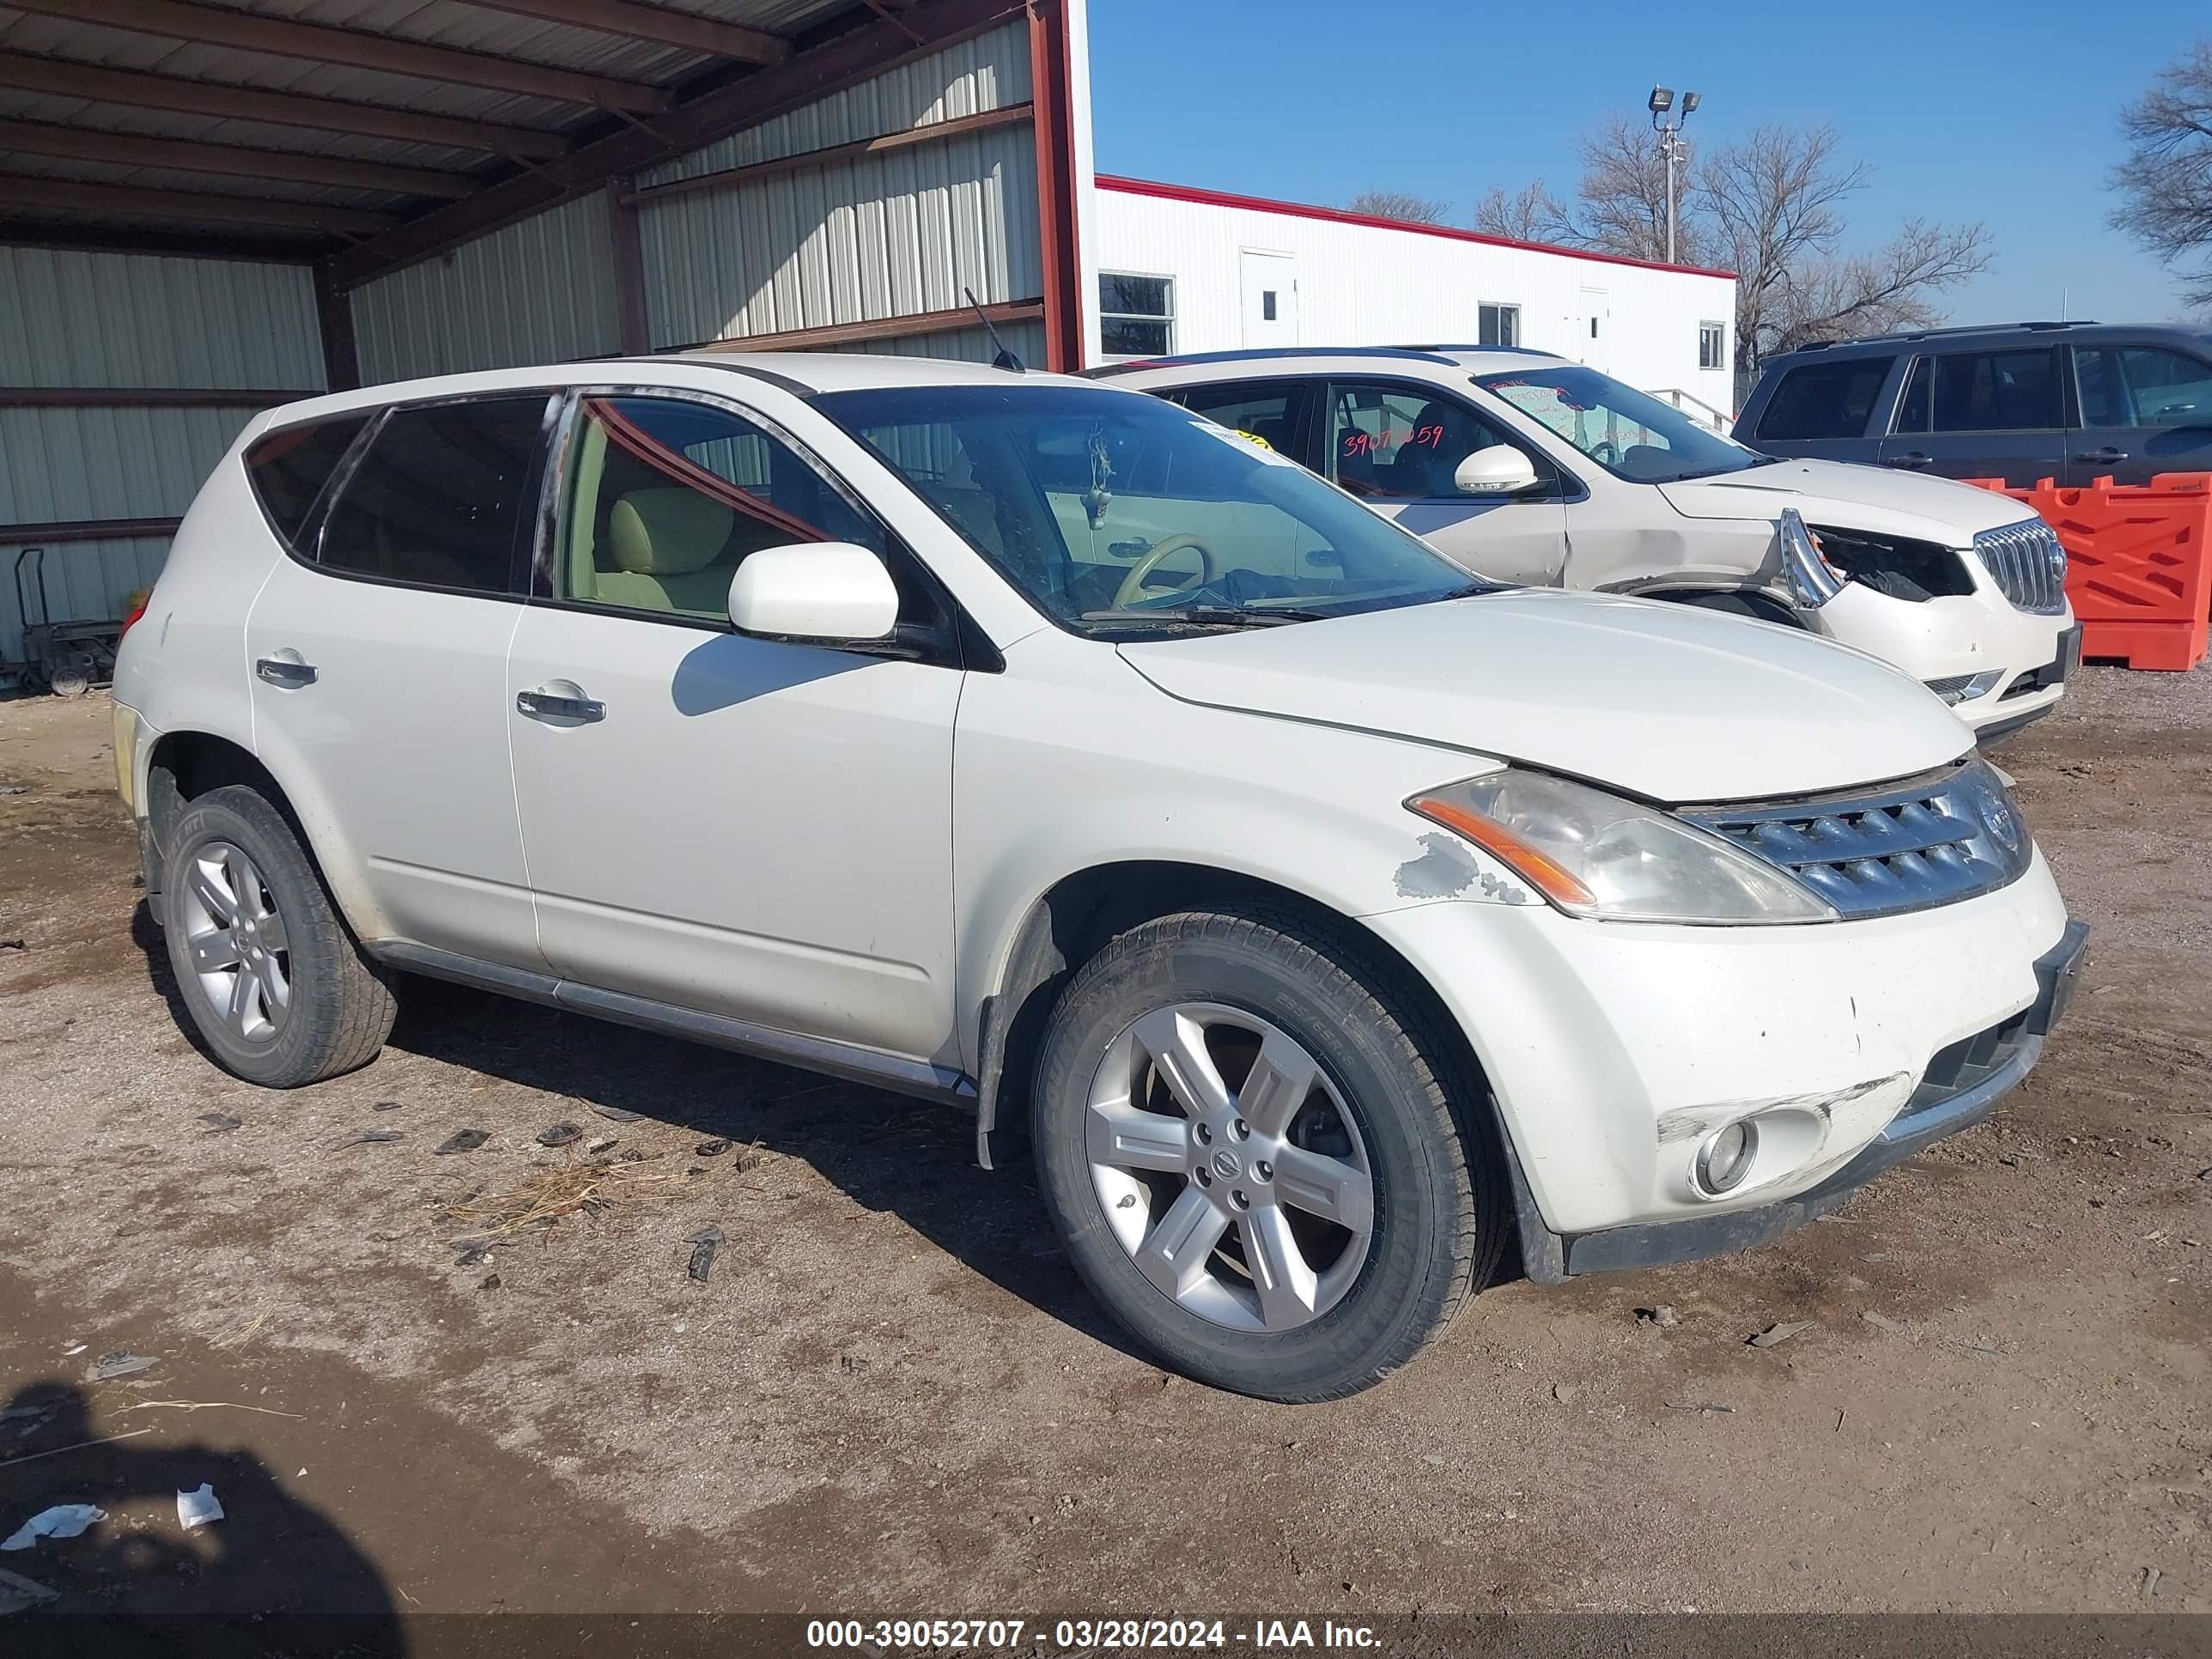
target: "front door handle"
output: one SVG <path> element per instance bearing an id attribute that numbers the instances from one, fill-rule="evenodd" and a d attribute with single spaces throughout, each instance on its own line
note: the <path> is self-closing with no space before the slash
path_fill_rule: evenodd
<path id="1" fill-rule="evenodd" d="M 307 663 L 296 650 L 285 648 L 256 660 L 254 672 L 262 681 L 283 689 L 297 689 L 312 684 L 317 679 L 317 671 L 313 665 Z"/>
<path id="2" fill-rule="evenodd" d="M 1934 458 L 1924 452 L 1912 451 L 1893 456 L 1882 457 L 1882 464 L 1890 467 L 1913 469 L 1926 467 L 1931 464 Z"/>
<path id="3" fill-rule="evenodd" d="M 2129 459 L 2129 453 L 2108 445 L 2096 450 L 2075 455 L 2073 459 L 2078 463 L 2111 463 Z"/>
<path id="4" fill-rule="evenodd" d="M 532 718 L 556 722 L 592 723 L 605 719 L 605 703 L 581 695 L 580 689 L 563 681 L 561 689 L 548 687 L 518 692 L 515 703 L 520 713 Z"/>

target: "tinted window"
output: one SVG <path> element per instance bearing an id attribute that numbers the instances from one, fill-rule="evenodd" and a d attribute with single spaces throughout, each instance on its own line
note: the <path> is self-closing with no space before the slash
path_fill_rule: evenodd
<path id="1" fill-rule="evenodd" d="M 1784 373 L 1759 421 L 1756 435 L 1762 440 L 1828 440 L 1864 437 L 1868 419 L 1895 359 L 1891 356 L 1844 359 L 1792 368 Z"/>
<path id="2" fill-rule="evenodd" d="M 1478 339 L 1482 345 L 1516 346 L 1519 343 L 1520 307 L 1516 304 L 1483 302 L 1478 306 Z"/>
<path id="3" fill-rule="evenodd" d="M 1478 449 L 1510 441 L 1502 428 L 1460 401 L 1415 388 L 1340 382 L 1330 387 L 1329 474 L 1347 492 L 1366 498 L 1429 499 L 1456 496 L 1454 472 L 1460 462 Z M 1550 470 L 1538 463 L 1540 477 Z"/>
<path id="4" fill-rule="evenodd" d="M 513 571 L 517 540 L 531 499 L 547 398 L 537 394 L 395 410 L 380 427 L 330 513 L 321 537 L 320 562 L 334 568 L 392 580 L 490 592 L 514 592 Z"/>
<path id="5" fill-rule="evenodd" d="M 744 556 L 763 548 L 830 540 L 854 542 L 884 551 L 881 533 L 782 440 L 731 411 L 680 399 L 586 397 L 572 446 L 556 589 L 562 599 L 717 621 L 726 617 L 730 580 Z"/>
<path id="6" fill-rule="evenodd" d="M 2076 347 L 2075 356 L 2083 426 L 2091 427 L 2155 428 L 2212 424 L 2212 367 L 2176 351 L 2148 347 Z"/>
<path id="7" fill-rule="evenodd" d="M 1928 432 L 1935 360 L 1923 357 L 1915 361 L 1893 425 L 1893 431 L 1901 434 Z"/>
<path id="8" fill-rule="evenodd" d="M 258 440 L 247 453 L 245 463 L 256 495 L 278 532 L 289 544 L 295 541 L 324 488 L 356 437 L 369 423 L 370 413 L 276 430 Z"/>
<path id="9" fill-rule="evenodd" d="M 1306 386 L 1297 382 L 1247 383 L 1197 388 L 1172 394 L 1175 400 L 1220 425 L 1260 441 L 1277 451 L 1298 459 L 1297 434 L 1308 394 Z"/>
<path id="10" fill-rule="evenodd" d="M 2033 349 L 1956 354 L 1936 358 L 1931 404 L 1932 430 L 1938 433 L 2056 428 L 2060 423 L 2053 349 Z"/>

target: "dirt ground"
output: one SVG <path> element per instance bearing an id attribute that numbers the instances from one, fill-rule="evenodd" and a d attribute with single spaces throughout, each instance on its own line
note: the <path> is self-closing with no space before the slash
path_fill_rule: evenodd
<path id="1" fill-rule="evenodd" d="M 112 779 L 105 700 L 1 702 L 0 827 L 0 1532 L 52 1503 L 99 1501 L 112 1519 L 82 1539 L 0 1559 L 82 1606 L 505 1611 L 769 1610 L 842 1613 L 1287 1612 L 1309 1617 L 1534 1609 L 2212 1611 L 2212 668 L 2184 678 L 2090 669 L 2053 717 L 1999 750 L 2075 912 L 2094 928 L 2081 996 L 2034 1076 L 1990 1122 L 1886 1175 L 1841 1214 L 1742 1257 L 1542 1289 L 1518 1281 L 1491 1289 L 1419 1364 L 1376 1391 L 1328 1407 L 1268 1406 L 1176 1381 L 1127 1350 L 1078 1288 L 1024 1177 L 976 1170 L 968 1122 L 937 1109 L 545 1010 L 411 981 L 393 1044 L 368 1070 L 300 1093 L 268 1094 L 229 1080 L 179 1034 Z M 604 1209 L 526 1231 L 464 1263 L 448 1206 L 573 1166 L 600 1139 L 633 1153 Z M 172 1492 L 205 1480 L 229 1518 L 187 1538 Z M 690 1235 L 712 1224 L 726 1236 L 706 1283 L 687 1277 Z M 157 1363 L 98 1383 L 89 1368 L 121 1350 Z M 1795 1319 L 1810 1328 L 1765 1350 L 1746 1339 Z M 433 1152 L 465 1127 L 489 1136 L 476 1152 Z M 556 1122 L 584 1132 L 560 1151 L 535 1139 Z M 1663 1303 L 1680 1324 L 1656 1329 L 1633 1312 Z"/>

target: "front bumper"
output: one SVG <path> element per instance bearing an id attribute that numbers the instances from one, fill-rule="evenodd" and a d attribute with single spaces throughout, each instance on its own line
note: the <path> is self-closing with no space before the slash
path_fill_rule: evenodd
<path id="1" fill-rule="evenodd" d="M 1954 714 L 1981 739 L 2017 729 L 2054 708 L 2063 696 L 2063 682 L 2080 661 L 2080 632 L 2069 609 L 2054 616 L 2020 611 L 1969 558 L 1977 585 L 1975 592 L 1914 602 L 1893 598 L 1854 583 L 1810 616 L 1814 630 L 1884 659 L 1923 684 L 1995 676 L 1980 695 L 1952 705 Z"/>
<path id="2" fill-rule="evenodd" d="M 1805 926 L 1708 927 L 1576 921 L 1542 907 L 1448 902 L 1371 915 L 1365 921 L 1432 986 L 1473 1046 L 1543 1226 L 1564 1238 L 1629 1227 L 1702 1222 L 1803 1197 L 1840 1172 L 1916 1109 L 1915 1097 L 1944 1054 L 2039 1005 L 2047 976 L 2038 966 L 2064 939 L 2069 921 L 2040 854 L 2012 884 L 1972 899 L 1896 915 Z M 1718 1196 L 1700 1189 L 1695 1155 L 1708 1137 L 1738 1118 L 1757 1118 L 1762 1149 L 1742 1187 Z"/>
<path id="3" fill-rule="evenodd" d="M 2045 1037 L 2070 1003 L 2087 938 L 2087 924 L 2071 921 L 2057 945 L 2033 964 L 2039 988 L 2036 1001 L 2006 1021 L 1939 1053 L 1906 1105 L 1850 1163 L 1802 1194 L 1753 1209 L 1656 1224 L 1635 1224 L 1575 1235 L 1554 1233 L 1545 1222 L 1510 1146 L 1507 1153 L 1524 1267 L 1530 1279 L 1550 1285 L 1580 1274 L 1679 1263 L 1757 1247 L 1838 1207 L 1876 1174 L 1988 1116 L 1997 1100 L 2023 1081 L 2039 1060 Z"/>

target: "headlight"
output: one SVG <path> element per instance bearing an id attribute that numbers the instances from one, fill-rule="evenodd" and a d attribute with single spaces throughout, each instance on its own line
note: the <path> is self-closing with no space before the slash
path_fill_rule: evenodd
<path id="1" fill-rule="evenodd" d="M 1583 917 L 1655 922 L 1778 924 L 1834 920 L 1838 913 L 1797 882 L 1715 836 L 1660 811 L 1549 775 L 1510 768 L 1423 793 L 1405 803 L 1412 811 L 1454 831 L 1501 860 L 1564 912 Z"/>

